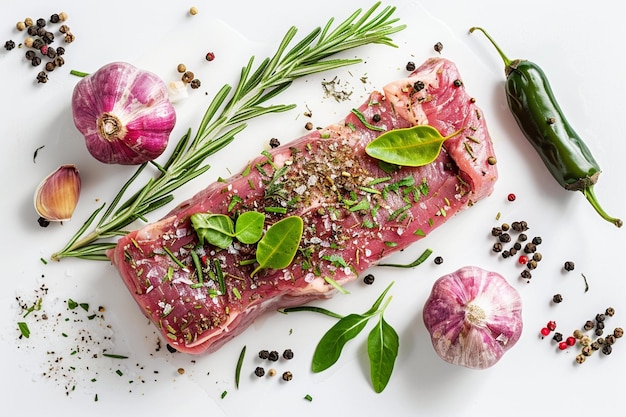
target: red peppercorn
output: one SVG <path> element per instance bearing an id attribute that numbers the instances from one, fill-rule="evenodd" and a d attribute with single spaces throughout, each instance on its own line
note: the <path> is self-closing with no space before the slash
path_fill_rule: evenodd
<path id="1" fill-rule="evenodd" d="M 562 341 L 561 343 L 560 341 L 558 346 L 560 350 L 564 350 L 567 349 L 568 345 L 566 342 Z"/>
<path id="2" fill-rule="evenodd" d="M 518 260 L 518 263 L 522 265 L 524 265 L 528 263 L 528 257 L 525 255 L 521 255 Z"/>
<path id="3" fill-rule="evenodd" d="M 576 343 L 576 338 L 572 336 L 570 336 L 566 338 L 566 344 L 569 346 L 574 346 Z"/>
<path id="4" fill-rule="evenodd" d="M 509 195 L 508 193 L 507 200 L 511 202 L 512 202 L 516 200 L 516 195 L 512 193 L 510 193 Z"/>
<path id="5" fill-rule="evenodd" d="M 554 321 L 549 321 L 546 326 L 550 331 L 554 331 L 556 328 L 556 322 Z"/>
<path id="6" fill-rule="evenodd" d="M 206 55 L 206 60 L 209 61 L 209 62 L 214 60 L 215 58 L 215 54 L 212 52 L 208 52 Z"/>
<path id="7" fill-rule="evenodd" d="M 544 336 L 548 336 L 550 333 L 550 329 L 546 327 L 545 327 L 541 329 L 541 334 Z"/>

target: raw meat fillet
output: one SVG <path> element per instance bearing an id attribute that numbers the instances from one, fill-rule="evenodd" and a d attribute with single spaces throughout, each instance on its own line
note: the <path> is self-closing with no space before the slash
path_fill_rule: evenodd
<path id="1" fill-rule="evenodd" d="M 264 153 L 231 179 L 214 183 L 177 207 L 162 219 L 122 237 L 109 256 L 141 309 L 156 325 L 171 346 L 182 352 L 197 353 L 214 351 L 242 331 L 263 312 L 332 296 L 337 290 L 329 281 L 346 285 L 372 264 L 422 238 L 454 215 L 492 192 L 497 175 L 492 144 L 483 115 L 465 89 L 455 65 L 442 57 L 428 60 L 408 77 L 385 86 L 383 94 L 375 91 L 363 105 L 340 122 Z M 241 261 L 255 260 L 255 246 L 235 242 L 228 249 L 220 250 L 208 244 L 201 246 L 189 219 L 192 214 L 202 212 L 226 214 L 233 217 L 250 210 L 266 213 L 266 227 L 286 216 L 297 215 L 303 219 L 304 231 L 296 257 L 288 267 L 280 270 L 264 269 L 251 277 L 255 264 L 240 265 Z M 447 140 L 438 158 L 431 164 L 416 168 L 385 167 L 364 153 L 364 146 L 386 130 L 403 128 L 428 123 L 445 136 L 462 129 L 460 133 Z M 202 283 L 190 255 L 195 250 L 202 263 Z"/>

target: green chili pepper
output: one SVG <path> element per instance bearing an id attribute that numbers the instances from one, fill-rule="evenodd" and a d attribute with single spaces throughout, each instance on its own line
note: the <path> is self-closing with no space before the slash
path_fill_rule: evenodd
<path id="1" fill-rule="evenodd" d="M 483 33 L 497 50 L 505 65 L 507 103 L 524 135 L 538 153 L 551 174 L 564 189 L 572 191 L 581 191 L 601 217 L 619 227 L 623 224 L 622 220 L 610 216 L 602 208 L 597 200 L 593 188 L 599 177 L 601 169 L 586 145 L 565 118 L 555 98 L 546 76 L 540 67 L 531 61 L 521 59 L 509 60 L 483 27 L 471 27 L 470 33 L 477 30 Z"/>

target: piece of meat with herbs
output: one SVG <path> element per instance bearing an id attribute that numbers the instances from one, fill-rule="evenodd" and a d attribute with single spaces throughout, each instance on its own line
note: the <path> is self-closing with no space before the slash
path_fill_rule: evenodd
<path id="1" fill-rule="evenodd" d="M 241 332 L 264 311 L 303 304 L 312 300 L 331 297 L 336 291 L 335 284 L 345 285 L 386 256 L 402 249 L 427 235 L 453 215 L 492 193 L 497 176 L 493 148 L 484 117 L 472 98 L 466 93 L 456 66 L 443 58 L 431 58 L 414 71 L 408 78 L 390 83 L 380 92 L 373 92 L 366 102 L 342 121 L 265 152 L 232 178 L 216 182 L 175 208 L 164 218 L 122 237 L 109 256 L 141 309 L 156 325 L 171 346 L 182 352 L 197 353 L 214 351 Z M 265 228 L 287 216 L 300 216 L 305 227 L 296 256 L 289 266 L 280 270 L 264 269 L 253 275 L 256 246 L 235 241 L 226 249 L 220 250 L 206 242 L 202 246 L 190 222 L 190 215 L 204 212 L 225 214 L 234 218 L 251 209 L 265 214 Z M 404 128 L 420 124 L 429 124 L 446 136 L 463 129 L 444 143 L 443 150 L 435 161 L 422 167 L 385 167 L 365 153 L 364 147 L 385 130 Z M 201 270 L 199 275 L 193 257 L 200 260 Z"/>

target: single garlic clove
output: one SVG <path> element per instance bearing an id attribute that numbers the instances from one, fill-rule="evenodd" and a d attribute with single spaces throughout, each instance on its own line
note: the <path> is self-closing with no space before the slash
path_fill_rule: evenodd
<path id="1" fill-rule="evenodd" d="M 75 165 L 69 164 L 61 166 L 42 181 L 36 191 L 34 201 L 35 209 L 39 216 L 49 221 L 65 221 L 70 220 L 77 205 L 81 189 L 81 181 L 79 172 Z"/>

